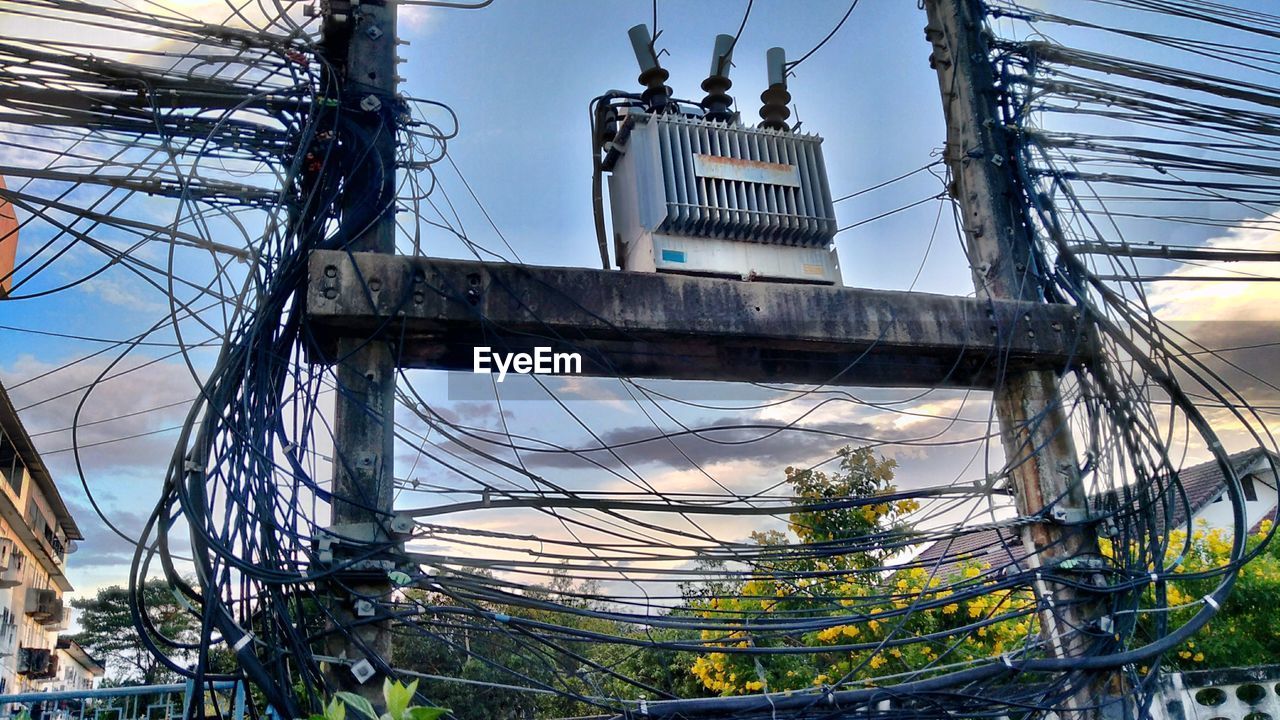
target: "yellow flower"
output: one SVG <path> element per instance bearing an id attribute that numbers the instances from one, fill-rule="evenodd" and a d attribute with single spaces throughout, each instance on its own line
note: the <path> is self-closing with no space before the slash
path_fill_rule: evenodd
<path id="1" fill-rule="evenodd" d="M 1196 662 L 1203 662 L 1205 658 L 1204 654 L 1201 652 L 1197 652 L 1192 659 Z"/>

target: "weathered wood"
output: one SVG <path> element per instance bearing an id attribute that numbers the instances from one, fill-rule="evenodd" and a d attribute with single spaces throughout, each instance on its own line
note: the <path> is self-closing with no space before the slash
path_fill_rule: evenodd
<path id="1" fill-rule="evenodd" d="M 501 352 L 525 352 L 536 346 L 583 354 L 583 375 L 900 387 L 988 387 L 1011 370 L 1033 368 L 1061 370 L 1092 355 L 1095 343 L 1072 307 L 1013 301 L 981 301 L 953 296 L 794 284 L 756 283 L 695 277 L 322 251 L 312 254 L 307 302 L 310 326 L 317 343 L 316 361 L 331 361 L 339 338 L 378 336 L 396 341 L 397 363 L 403 367 L 473 370 L 474 347 L 487 346 Z"/>

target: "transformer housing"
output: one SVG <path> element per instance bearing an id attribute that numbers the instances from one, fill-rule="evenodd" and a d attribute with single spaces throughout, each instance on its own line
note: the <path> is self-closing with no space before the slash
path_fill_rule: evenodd
<path id="1" fill-rule="evenodd" d="M 832 243 L 837 227 L 819 136 L 744 126 L 669 113 L 632 112 L 626 116 L 606 159 L 617 263 L 623 270 L 828 284 L 842 283 L 838 261 Z"/>

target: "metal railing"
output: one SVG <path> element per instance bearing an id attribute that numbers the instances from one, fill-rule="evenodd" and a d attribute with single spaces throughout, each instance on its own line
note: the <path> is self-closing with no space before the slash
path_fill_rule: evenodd
<path id="1" fill-rule="evenodd" d="M 40 720 L 187 720 L 189 703 L 194 687 L 192 682 L 175 684 L 32 692 L 0 695 L 0 720 L 14 718 L 24 710 L 40 716 Z M 206 716 L 219 717 L 229 720 L 243 720 L 245 711 L 245 689 L 243 683 L 232 681 L 206 682 L 205 704 Z"/>

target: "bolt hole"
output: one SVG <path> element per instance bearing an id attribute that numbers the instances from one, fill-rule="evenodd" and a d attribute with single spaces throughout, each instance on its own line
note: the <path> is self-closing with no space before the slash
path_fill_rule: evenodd
<path id="1" fill-rule="evenodd" d="M 1260 685 L 1256 684 L 1245 684 L 1236 689 L 1236 694 L 1237 698 L 1246 703 L 1252 705 L 1260 703 L 1266 696 L 1266 689 Z"/>
<path id="2" fill-rule="evenodd" d="M 337 269 L 335 265 L 329 265 L 325 267 L 324 273 L 326 277 L 332 278 L 337 276 Z"/>
<path id="3" fill-rule="evenodd" d="M 1195 701 L 1202 706 L 1215 707 L 1224 703 L 1227 698 L 1226 694 L 1223 690 L 1216 688 L 1205 688 L 1196 693 L 1195 697 Z"/>

